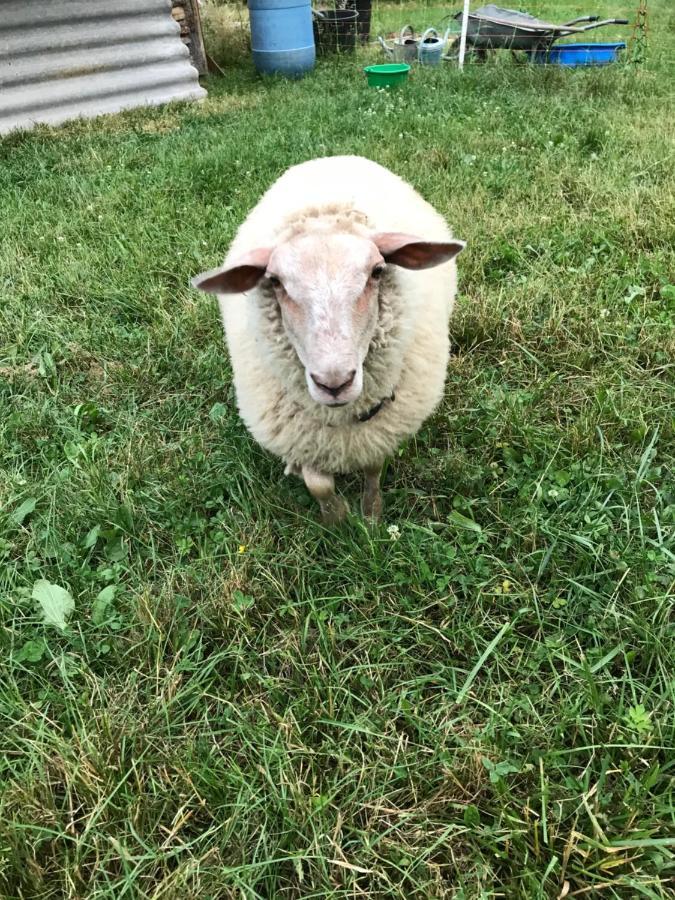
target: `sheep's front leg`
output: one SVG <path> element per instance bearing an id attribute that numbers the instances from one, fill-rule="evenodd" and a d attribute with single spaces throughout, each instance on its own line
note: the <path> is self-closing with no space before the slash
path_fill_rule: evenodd
<path id="1" fill-rule="evenodd" d="M 365 482 L 362 497 L 362 509 L 364 517 L 371 519 L 373 521 L 379 521 L 382 514 L 382 495 L 380 487 L 380 479 L 382 467 L 381 465 L 377 467 L 365 470 Z"/>
<path id="2" fill-rule="evenodd" d="M 318 502 L 321 509 L 322 519 L 325 524 L 332 525 L 339 523 L 345 518 L 348 508 L 345 500 L 336 494 L 334 477 L 303 465 L 302 470 L 302 476 L 309 491 Z"/>

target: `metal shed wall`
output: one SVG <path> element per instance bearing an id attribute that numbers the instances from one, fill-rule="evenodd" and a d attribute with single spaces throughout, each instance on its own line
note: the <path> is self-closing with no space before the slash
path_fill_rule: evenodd
<path id="1" fill-rule="evenodd" d="M 206 93 L 199 84 L 197 70 L 191 65 L 188 49 L 180 39 L 180 26 L 171 18 L 171 0 L 0 0 L 0 133 L 41 122 L 54 124 L 78 117 L 89 117 L 133 107 L 204 97 Z"/>

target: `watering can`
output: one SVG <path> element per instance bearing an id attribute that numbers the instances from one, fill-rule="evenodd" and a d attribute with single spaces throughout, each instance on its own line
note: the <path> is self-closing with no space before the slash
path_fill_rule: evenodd
<path id="1" fill-rule="evenodd" d="M 393 46 L 389 46 L 383 38 L 379 35 L 378 40 L 387 55 L 397 62 L 402 62 L 409 63 L 415 61 L 418 55 L 418 42 L 415 36 L 412 25 L 406 25 L 401 30 L 399 38 L 393 40 Z"/>
<path id="2" fill-rule="evenodd" d="M 450 30 L 449 28 L 441 39 L 437 30 L 433 28 L 428 28 L 421 37 L 418 44 L 418 48 L 417 57 L 421 65 L 430 66 L 436 66 L 440 64 L 449 35 Z"/>

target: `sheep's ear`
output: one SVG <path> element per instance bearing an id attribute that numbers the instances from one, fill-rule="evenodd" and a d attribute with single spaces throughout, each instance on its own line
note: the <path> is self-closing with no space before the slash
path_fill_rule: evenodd
<path id="1" fill-rule="evenodd" d="M 272 250 L 271 248 L 259 248 L 243 255 L 236 259 L 226 267 L 207 271 L 193 278 L 191 283 L 196 288 L 203 291 L 216 294 L 243 293 L 253 288 L 264 274 L 266 270 Z"/>
<path id="2" fill-rule="evenodd" d="M 431 268 L 453 259 L 465 246 L 465 242 L 458 240 L 454 240 L 447 242 L 430 242 L 415 236 L 401 233 L 392 232 L 375 234 L 372 239 L 378 248 L 383 257 L 388 263 L 415 270 Z"/>

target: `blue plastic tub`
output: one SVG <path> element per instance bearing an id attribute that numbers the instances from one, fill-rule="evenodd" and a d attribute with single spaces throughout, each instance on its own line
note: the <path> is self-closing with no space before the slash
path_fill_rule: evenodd
<path id="1" fill-rule="evenodd" d="M 310 0 L 248 0 L 253 61 L 258 71 L 266 74 L 277 73 L 292 77 L 300 77 L 312 69 L 315 63 L 315 48 Z"/>
<path id="2" fill-rule="evenodd" d="M 574 43 L 562 44 L 552 47 L 549 51 L 539 50 L 529 54 L 536 63 L 561 65 L 566 67 L 607 65 L 618 60 L 620 50 L 626 47 L 625 41 L 615 43 Z"/>

